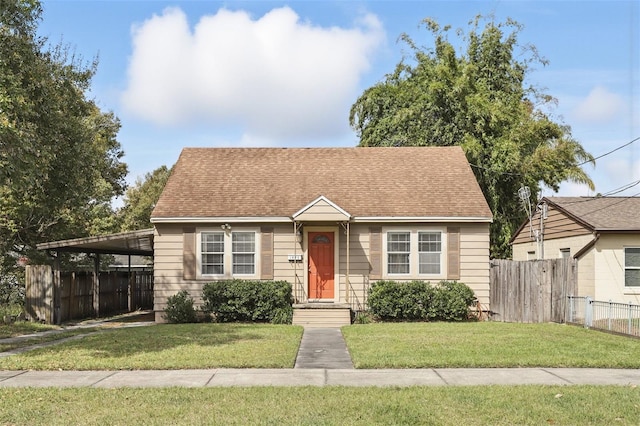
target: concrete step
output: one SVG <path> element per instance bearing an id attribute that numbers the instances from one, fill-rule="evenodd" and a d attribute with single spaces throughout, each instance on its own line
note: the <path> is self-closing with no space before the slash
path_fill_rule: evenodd
<path id="1" fill-rule="evenodd" d="M 311 328 L 338 328 L 351 323 L 351 313 L 350 309 L 341 307 L 337 308 L 331 308 L 324 306 L 321 308 L 307 307 L 294 307 L 293 318 L 293 324 Z"/>

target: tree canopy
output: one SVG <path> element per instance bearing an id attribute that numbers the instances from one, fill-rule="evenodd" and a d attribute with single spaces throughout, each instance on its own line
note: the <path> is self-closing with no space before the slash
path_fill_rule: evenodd
<path id="1" fill-rule="evenodd" d="M 543 184 L 557 191 L 561 182 L 568 180 L 593 187 L 593 182 L 580 166 L 595 159 L 572 137 L 570 128 L 551 116 L 556 99 L 527 84 L 527 77 L 534 64 L 547 65 L 533 46 L 517 43 L 521 27 L 516 21 L 497 22 L 479 17 L 472 21 L 468 33 L 459 30 L 455 33 L 466 47 L 463 52 L 457 51 L 453 42 L 449 40 L 450 27 L 442 27 L 432 19 L 423 20 L 424 27 L 433 35 L 433 48 L 420 47 L 407 34 L 400 36 L 412 53 L 411 57 L 403 59 L 383 81 L 364 91 L 351 108 L 349 120 L 360 139 L 360 146 L 442 146 L 461 145 L 494 215 L 494 222 L 491 226 L 491 256 L 504 257 L 510 254 L 508 240 L 526 216 L 516 193 L 521 186 L 528 186 L 535 195 Z"/>
<path id="2" fill-rule="evenodd" d="M 163 165 L 152 172 L 145 174 L 144 179 L 137 178 L 135 185 L 127 189 L 124 200 L 124 205 L 118 213 L 122 231 L 129 231 L 150 228 L 152 225 L 150 221 L 151 214 L 163 190 L 172 170 Z"/>
<path id="3" fill-rule="evenodd" d="M 40 254 L 34 249 L 37 242 L 111 232 L 117 228 L 110 202 L 112 198 L 124 194 L 127 167 L 121 160 L 123 152 L 116 136 L 120 126 L 118 119 L 111 112 L 103 112 L 87 95 L 97 62 L 85 63 L 73 56 L 65 46 L 48 46 L 46 39 L 37 36 L 36 31 L 42 12 L 39 0 L 2 0 L 0 11 L 0 266 L 11 269 L 19 255 L 36 259 Z"/>

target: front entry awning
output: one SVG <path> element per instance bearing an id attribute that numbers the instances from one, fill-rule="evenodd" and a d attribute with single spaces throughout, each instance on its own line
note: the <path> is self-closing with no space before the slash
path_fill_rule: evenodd
<path id="1" fill-rule="evenodd" d="M 125 232 L 107 235 L 72 239 L 37 244 L 36 248 L 40 250 L 48 250 L 62 252 L 111 254 L 153 256 L 154 228 L 142 230 Z"/>
<path id="2" fill-rule="evenodd" d="M 350 221 L 351 215 L 343 209 L 325 197 L 321 196 L 316 199 L 292 215 L 292 219 L 296 222 L 315 222 L 320 221 L 341 222 Z"/>

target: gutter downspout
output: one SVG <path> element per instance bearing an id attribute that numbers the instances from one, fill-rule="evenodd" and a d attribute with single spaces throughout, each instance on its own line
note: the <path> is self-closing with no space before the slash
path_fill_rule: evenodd
<path id="1" fill-rule="evenodd" d="M 351 287 L 349 274 L 350 276 L 350 222 L 346 222 L 346 232 L 347 236 L 346 249 L 347 250 L 346 259 L 347 264 L 346 267 L 346 278 L 345 276 L 346 286 L 345 301 L 349 304 L 349 294 Z"/>

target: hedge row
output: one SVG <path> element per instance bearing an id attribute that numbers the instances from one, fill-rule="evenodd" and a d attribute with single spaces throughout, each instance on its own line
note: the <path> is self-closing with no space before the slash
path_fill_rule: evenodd
<path id="1" fill-rule="evenodd" d="M 368 305 L 371 313 L 376 317 L 382 320 L 401 321 L 426 321 L 430 320 L 457 321 L 467 320 L 470 313 L 470 307 L 474 305 L 476 300 L 474 293 L 468 286 L 463 283 L 454 281 L 442 281 L 433 287 L 429 282 L 421 281 L 400 282 L 394 281 L 379 281 L 372 284 L 369 293 Z"/>

